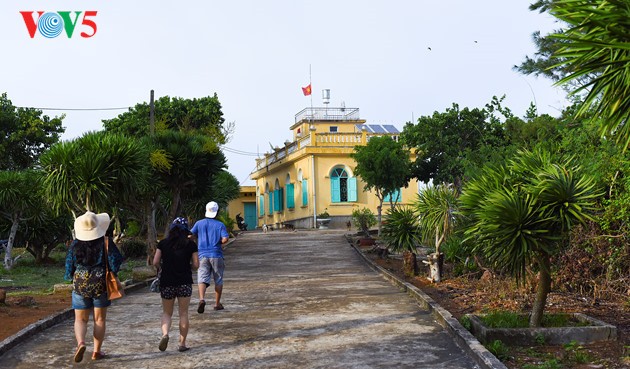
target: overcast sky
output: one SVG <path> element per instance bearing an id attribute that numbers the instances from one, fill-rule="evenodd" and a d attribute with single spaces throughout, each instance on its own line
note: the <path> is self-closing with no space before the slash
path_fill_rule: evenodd
<path id="1" fill-rule="evenodd" d="M 129 107 L 148 101 L 152 88 L 156 97 L 165 96 L 189 98 L 218 95 L 226 121 L 235 123 L 236 131 L 225 149 L 230 172 L 244 185 L 253 185 L 248 176 L 255 166 L 255 154 L 269 152 L 269 144 L 280 146 L 293 136 L 289 130 L 297 112 L 311 105 L 311 99 L 303 95 L 301 90 L 312 78 L 313 106 L 322 106 L 322 89 L 331 89 L 330 107 L 360 108 L 360 117 L 372 124 L 392 124 L 402 130 L 404 123 L 435 112 L 442 112 L 454 103 L 470 108 L 483 107 L 495 95 L 507 95 L 504 105 L 521 117 L 534 100 L 540 112 L 557 116 L 566 103 L 563 92 L 547 79 L 522 76 L 511 69 L 536 51 L 530 35 L 537 30 L 547 33 L 558 27 L 551 16 L 528 11 L 529 1 L 501 0 L 412 0 L 390 1 L 362 0 L 276 1 L 198 0 L 180 1 L 132 0 L 1 0 L 0 5 L 0 29 L 1 51 L 0 93 L 5 91 L 16 106 L 68 109 L 99 109 Z M 81 25 L 83 13 L 71 38 L 63 32 L 58 37 L 46 38 L 38 30 L 31 39 L 22 11 L 97 11 L 96 16 L 87 17 L 98 29 L 92 37 L 82 38 L 80 32 L 94 33 L 88 25 Z M 45 110 L 49 116 L 65 114 L 66 140 L 103 128 L 100 120 L 114 117 L 126 110 Z M 235 154 L 234 150 L 252 155 Z"/>

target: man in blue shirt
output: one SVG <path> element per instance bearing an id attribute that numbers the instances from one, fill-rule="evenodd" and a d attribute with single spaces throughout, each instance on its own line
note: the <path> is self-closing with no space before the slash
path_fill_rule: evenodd
<path id="1" fill-rule="evenodd" d="M 228 241 L 229 235 L 227 229 L 223 223 L 215 219 L 219 208 L 217 202 L 211 201 L 206 206 L 205 218 L 196 222 L 190 232 L 197 238 L 199 263 L 198 274 L 198 284 L 199 298 L 198 313 L 203 313 L 206 305 L 205 298 L 206 289 L 210 286 L 211 278 L 214 282 L 215 286 L 215 303 L 214 310 L 222 310 L 224 307 L 220 302 L 223 286 L 224 260 L 223 255 L 223 245 Z"/>

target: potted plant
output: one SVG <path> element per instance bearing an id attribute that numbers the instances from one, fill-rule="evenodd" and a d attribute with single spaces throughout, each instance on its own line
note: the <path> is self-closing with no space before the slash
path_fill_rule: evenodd
<path id="1" fill-rule="evenodd" d="M 330 228 L 328 226 L 331 220 L 330 215 L 325 208 L 324 212 L 321 213 L 317 215 L 316 219 L 318 226 L 319 229 L 326 229 Z"/>

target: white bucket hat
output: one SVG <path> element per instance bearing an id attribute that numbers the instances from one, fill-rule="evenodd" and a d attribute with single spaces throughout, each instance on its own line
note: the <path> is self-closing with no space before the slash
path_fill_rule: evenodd
<path id="1" fill-rule="evenodd" d="M 213 201 L 212 201 L 208 203 L 207 202 L 205 217 L 210 218 L 215 218 L 219 209 L 219 207 L 217 203 Z"/>
<path id="2" fill-rule="evenodd" d="M 91 241 L 103 237 L 108 229 L 110 222 L 110 216 L 106 213 L 96 214 L 92 212 L 88 211 L 86 213 L 76 218 L 74 224 L 74 229 L 76 238 L 81 241 Z"/>

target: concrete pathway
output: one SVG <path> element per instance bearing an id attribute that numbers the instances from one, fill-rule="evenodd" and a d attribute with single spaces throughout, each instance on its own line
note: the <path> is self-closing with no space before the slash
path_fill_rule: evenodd
<path id="1" fill-rule="evenodd" d="M 348 243 L 342 231 L 324 231 L 270 232 L 266 234 L 251 232 L 241 235 L 226 249 L 226 266 L 223 302 L 226 310 L 214 311 L 210 302 L 204 314 L 197 314 L 197 291 L 195 285 L 190 311 L 191 327 L 187 342 L 192 350 L 182 353 L 177 351 L 177 311 L 174 318 L 170 345 L 164 353 L 159 351 L 161 305 L 159 294 L 151 293 L 145 288 L 129 294 L 109 308 L 107 334 L 103 350 L 109 355 L 105 360 L 91 362 L 91 341 L 82 364 L 72 364 L 75 345 L 72 318 L 41 332 L 0 356 L 0 368 L 61 368 L 82 367 L 105 368 L 344 368 L 477 368 L 474 362 L 442 327 L 406 293 L 395 287 L 367 265 Z"/>

